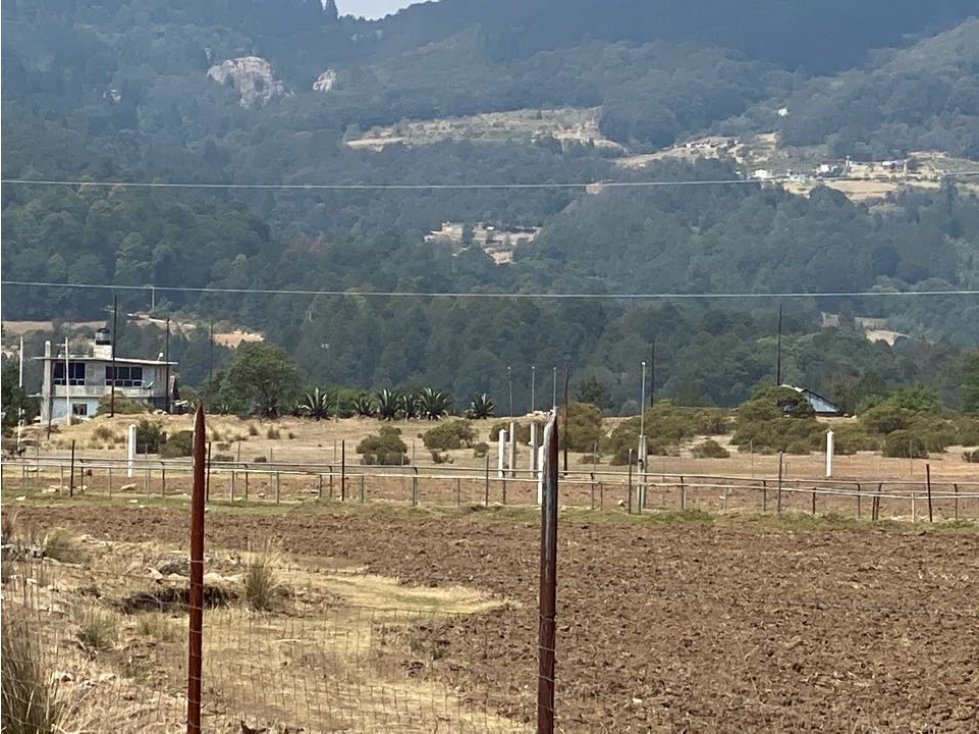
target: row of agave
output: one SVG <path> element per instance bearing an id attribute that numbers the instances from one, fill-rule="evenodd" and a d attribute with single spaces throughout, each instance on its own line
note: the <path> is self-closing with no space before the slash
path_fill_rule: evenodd
<path id="1" fill-rule="evenodd" d="M 427 387 L 416 393 L 395 391 L 384 389 L 379 391 L 372 396 L 364 394 L 353 399 L 348 405 L 350 414 L 365 417 L 376 417 L 382 420 L 415 419 L 439 420 L 452 412 L 453 400 L 449 394 Z M 316 388 L 305 394 L 296 407 L 295 414 L 319 420 L 330 417 L 336 413 L 339 407 L 333 395 Z M 466 417 L 473 419 L 489 418 L 495 416 L 495 404 L 485 393 L 472 399 L 465 413 Z"/>

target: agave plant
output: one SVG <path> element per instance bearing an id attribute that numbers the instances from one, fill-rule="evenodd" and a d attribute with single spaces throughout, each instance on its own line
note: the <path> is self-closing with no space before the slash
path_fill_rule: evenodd
<path id="1" fill-rule="evenodd" d="M 375 402 L 367 395 L 361 395 L 354 399 L 351 405 L 353 412 L 357 415 L 363 417 L 373 417 L 376 412 Z"/>
<path id="2" fill-rule="evenodd" d="M 299 413 L 303 416 L 313 418 L 317 421 L 326 418 L 330 417 L 330 400 L 329 396 L 317 387 L 311 392 L 306 393 L 303 397 L 298 406 Z"/>
<path id="3" fill-rule="evenodd" d="M 470 402 L 469 408 L 466 412 L 466 416 L 471 419 L 483 419 L 495 416 L 495 405 L 488 395 L 484 393 L 473 398 Z"/>
<path id="4" fill-rule="evenodd" d="M 377 393 L 375 404 L 377 416 L 382 420 L 394 420 L 398 417 L 398 413 L 400 408 L 400 397 L 397 393 L 384 389 Z"/>
<path id="5" fill-rule="evenodd" d="M 398 410 L 405 419 L 412 419 L 418 417 L 420 410 L 420 404 L 419 397 L 413 393 L 401 393 L 398 398 Z"/>
<path id="6" fill-rule="evenodd" d="M 452 401 L 449 395 L 441 391 L 430 388 L 424 388 L 418 398 L 418 404 L 421 415 L 428 420 L 438 420 L 447 415 L 452 406 Z"/>

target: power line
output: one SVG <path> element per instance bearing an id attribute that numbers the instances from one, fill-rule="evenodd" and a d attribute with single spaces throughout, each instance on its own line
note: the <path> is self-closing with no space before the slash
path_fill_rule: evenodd
<path id="1" fill-rule="evenodd" d="M 771 299 L 840 298 L 847 297 L 862 298 L 961 297 L 979 297 L 979 290 L 879 291 L 797 292 L 659 293 L 569 293 L 523 292 L 512 293 L 435 291 L 429 292 L 393 291 L 278 289 L 138 285 L 124 285 L 3 280 L 0 285 L 9 286 L 89 290 L 138 291 L 153 291 L 229 295 L 277 295 L 376 298 L 506 299 L 555 300 L 616 300 Z"/>
<path id="2" fill-rule="evenodd" d="M 800 183 L 799 178 L 786 176 L 763 179 L 739 179 L 632 181 L 549 182 L 519 183 L 403 183 L 397 184 L 343 183 L 321 184 L 255 183 L 141 182 L 69 180 L 65 179 L 22 179 L 18 178 L 0 179 L 0 184 L 7 185 L 53 187 L 57 186 L 144 189 L 269 190 L 316 191 L 376 191 L 381 190 L 404 191 L 437 190 L 493 190 L 643 188 L 687 187 L 706 186 L 725 186 Z M 801 183 L 823 182 L 828 183 L 868 182 L 864 177 L 840 177 L 822 180 L 804 179 Z M 979 171 L 938 174 L 937 179 L 952 180 L 979 176 Z"/>

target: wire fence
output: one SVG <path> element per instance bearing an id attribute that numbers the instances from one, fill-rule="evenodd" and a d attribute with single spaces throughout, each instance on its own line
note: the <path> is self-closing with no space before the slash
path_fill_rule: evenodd
<path id="1" fill-rule="evenodd" d="M 771 476 L 763 477 L 630 472 L 619 468 L 573 470 L 561 473 L 561 506 L 636 513 L 671 510 L 718 512 L 784 512 L 839 515 L 858 519 L 967 520 L 979 518 L 979 480 L 929 479 L 833 480 Z M 313 500 L 358 503 L 381 502 L 445 507 L 479 505 L 538 506 L 543 485 L 538 471 L 508 469 L 452 467 L 366 466 L 359 464 L 321 464 L 225 462 L 211 461 L 206 476 L 208 501 L 230 503 L 290 503 Z M 189 497 L 192 468 L 188 460 L 139 459 L 134 461 L 40 456 L 2 462 L 0 481 L 6 491 L 64 496 L 89 495 L 130 498 L 134 503 L 143 498 Z"/>
<path id="2" fill-rule="evenodd" d="M 202 731 L 281 732 L 483 732 L 499 734 L 531 731 L 526 725 L 495 714 L 485 694 L 456 690 L 441 679 L 436 666 L 450 642 L 443 633 L 460 617 L 494 607 L 494 600 L 457 590 L 413 592 L 355 569 L 316 569 L 270 561 L 264 553 L 208 557 L 203 608 Z M 188 586 L 186 556 L 147 553 L 132 547 L 78 551 L 73 563 L 58 562 L 6 544 L 2 590 L 3 624 L 4 725 L 36 725 L 43 714 L 63 731 L 110 732 L 184 732 L 187 720 L 188 638 Z M 256 590 L 255 574 L 267 573 L 265 590 Z"/>

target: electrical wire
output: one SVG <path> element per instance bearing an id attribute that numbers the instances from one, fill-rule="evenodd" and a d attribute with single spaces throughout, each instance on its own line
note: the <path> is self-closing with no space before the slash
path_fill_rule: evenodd
<path id="1" fill-rule="evenodd" d="M 356 183 L 299 184 L 281 183 L 230 183 L 161 182 L 94 181 L 59 179 L 26 179 L 16 178 L 0 179 L 1 185 L 53 187 L 57 186 L 144 189 L 290 190 L 295 191 L 365 191 L 490 190 L 563 189 L 650 188 L 752 185 L 797 183 L 799 178 L 786 176 L 763 179 L 739 179 L 636 181 L 546 182 L 522 183 L 404 183 L 382 184 Z M 940 174 L 937 178 L 944 180 L 979 177 L 979 170 L 955 173 Z M 868 182 L 866 178 L 842 177 L 815 181 L 829 183 Z M 813 179 L 805 179 L 802 183 L 813 182 Z"/>
<path id="2" fill-rule="evenodd" d="M 0 285 L 20 287 L 59 288 L 83 290 L 152 291 L 229 295 L 316 296 L 370 298 L 495 299 L 560 300 L 681 300 L 706 299 L 727 300 L 748 299 L 860 298 L 960 297 L 979 297 L 979 290 L 874 291 L 797 292 L 662 293 L 564 293 L 530 292 L 502 293 L 495 292 L 397 291 L 278 289 L 201 287 L 182 286 L 126 285 L 3 280 Z"/>

